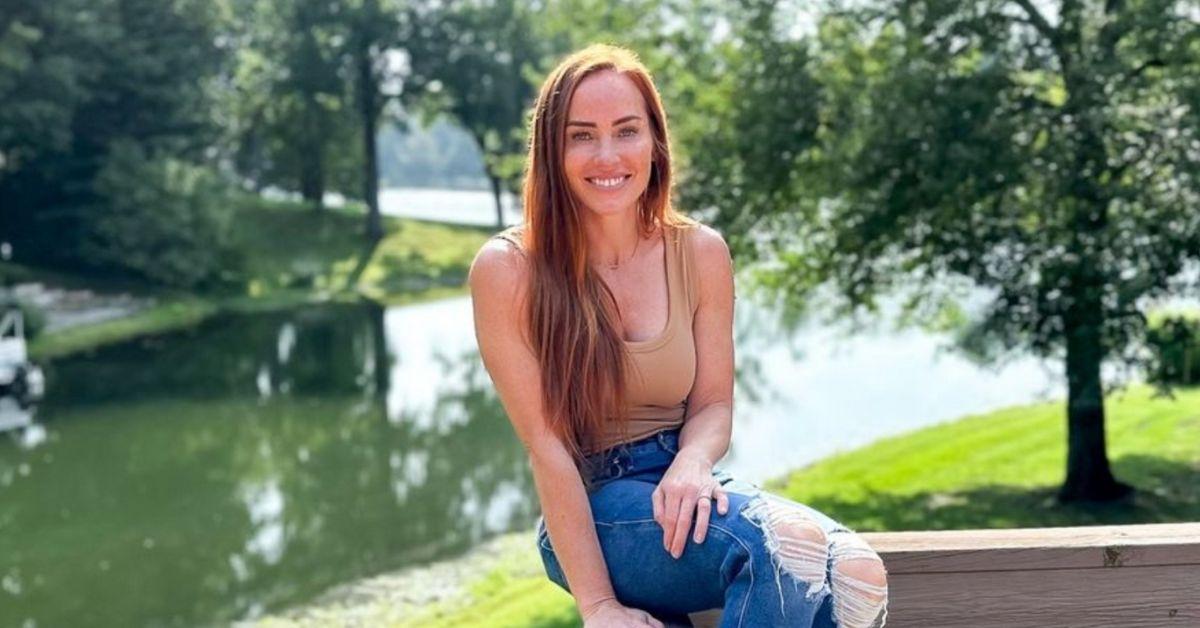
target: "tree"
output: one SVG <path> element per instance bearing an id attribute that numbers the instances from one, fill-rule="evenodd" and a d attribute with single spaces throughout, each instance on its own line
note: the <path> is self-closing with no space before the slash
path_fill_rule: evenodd
<path id="1" fill-rule="evenodd" d="M 430 110 L 444 111 L 470 132 L 484 157 L 485 169 L 492 186 L 499 227 L 504 225 L 501 197 L 503 189 L 517 190 L 522 172 L 525 142 L 525 115 L 537 92 L 533 80 L 546 56 L 537 37 L 531 37 L 536 7 L 514 0 L 488 0 L 471 3 L 414 3 L 409 10 L 410 31 L 406 39 L 411 68 L 405 88 L 413 102 L 420 95 Z"/>
<path id="2" fill-rule="evenodd" d="M 378 201 L 379 176 L 376 137 L 380 117 L 391 95 L 382 92 L 389 74 L 388 54 L 398 44 L 400 11 L 397 7 L 382 5 L 380 0 L 351 0 L 344 5 L 344 25 L 347 30 L 347 52 L 345 58 L 351 76 L 360 129 L 363 155 L 362 194 L 368 208 L 365 227 L 368 240 L 373 243 L 383 238 L 382 220 Z"/>
<path id="3" fill-rule="evenodd" d="M 1067 383 L 1068 456 L 1060 501 L 1105 500 L 1125 497 L 1132 488 L 1114 479 L 1105 450 L 1103 360 L 1128 359 L 1145 327 L 1144 309 L 1150 300 L 1197 286 L 1185 270 L 1200 259 L 1200 184 L 1200 37 L 1195 4 L 1178 0 L 1064 0 L 1055 8 L 1028 0 L 890 0 L 878 8 L 832 11 L 822 20 L 810 73 L 821 80 L 819 124 L 802 158 L 804 174 L 798 181 L 781 176 L 759 195 L 774 194 L 780 210 L 749 221 L 732 207 L 721 210 L 759 228 L 761 253 L 774 257 L 773 286 L 802 301 L 827 280 L 837 287 L 845 310 L 874 306 L 877 295 L 908 280 L 918 286 L 907 310 L 929 313 L 928 303 L 945 303 L 945 278 L 963 276 L 995 296 L 963 338 L 981 349 L 1025 349 L 1064 360 Z M 770 99 L 769 91 L 743 94 L 747 101 Z M 794 162 L 779 153 L 781 168 Z"/>
<path id="4" fill-rule="evenodd" d="M 0 116 L 0 198 L 6 239 L 11 235 L 16 259 L 68 267 L 145 275 L 146 264 L 128 265 L 127 259 L 163 259 L 164 243 L 150 236 L 118 240 L 105 225 L 141 223 L 134 213 L 150 219 L 158 208 L 110 202 L 112 193 L 183 194 L 175 210 L 193 220 L 196 233 L 222 234 L 221 217 L 207 214 L 215 180 L 192 169 L 204 163 L 217 132 L 212 121 L 212 85 L 226 57 L 215 37 L 221 9 L 207 2 L 181 1 L 167 4 L 146 0 L 65 0 L 56 3 L 18 2 L 0 17 L 0 62 L 6 65 L 0 83 L 6 104 Z M 205 262 L 221 240 L 178 240 L 195 246 L 171 251 L 171 258 L 190 257 L 196 262 L 182 281 L 195 284 L 199 270 L 212 280 L 217 269 Z M 132 174 L 145 166 L 153 176 L 144 180 Z M 97 254 L 122 248 L 120 256 Z M 119 152 L 120 163 L 105 169 Z M 173 162 L 172 166 L 156 167 L 155 162 Z"/>
<path id="5" fill-rule="evenodd" d="M 261 0 L 237 5 L 237 25 L 233 34 L 239 41 L 230 107 L 235 111 L 234 154 L 239 172 L 252 179 L 257 187 L 273 184 L 289 189 L 298 189 L 303 199 L 319 210 L 327 190 L 331 189 L 347 192 L 358 186 L 361 153 L 353 149 L 357 139 L 353 98 L 341 73 L 346 36 L 340 22 L 340 4 L 317 0 L 289 0 L 285 3 Z"/>

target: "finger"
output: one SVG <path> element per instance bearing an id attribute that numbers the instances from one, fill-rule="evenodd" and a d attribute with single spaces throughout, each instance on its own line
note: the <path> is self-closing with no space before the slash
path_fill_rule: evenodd
<path id="1" fill-rule="evenodd" d="M 664 497 L 664 512 L 661 524 L 664 532 L 663 541 L 664 550 L 670 552 L 674 541 L 675 533 L 677 527 L 678 515 L 680 508 L 679 503 L 680 501 L 675 494 L 666 494 Z"/>
<path id="2" fill-rule="evenodd" d="M 719 488 L 714 489 L 714 496 L 717 502 L 717 512 L 722 516 L 727 514 L 729 509 L 729 501 L 728 496 L 724 490 L 725 489 Z"/>
<path id="3" fill-rule="evenodd" d="M 698 498 L 697 504 L 695 528 L 693 535 L 694 542 L 698 544 L 703 543 L 706 535 L 712 508 L 712 500 L 707 498 Z"/>
<path id="4" fill-rule="evenodd" d="M 660 621 L 651 615 L 647 613 L 645 619 L 646 624 L 654 628 L 665 628 L 664 624 Z"/>
<path id="5" fill-rule="evenodd" d="M 662 525 L 662 518 L 664 510 L 664 497 L 660 488 L 656 488 L 652 493 L 652 500 L 653 516 L 654 520 Z"/>
<path id="6" fill-rule="evenodd" d="M 696 508 L 696 497 L 691 500 L 681 500 L 671 545 L 671 554 L 677 559 L 682 555 L 687 539 L 688 530 L 691 525 L 693 514 Z"/>

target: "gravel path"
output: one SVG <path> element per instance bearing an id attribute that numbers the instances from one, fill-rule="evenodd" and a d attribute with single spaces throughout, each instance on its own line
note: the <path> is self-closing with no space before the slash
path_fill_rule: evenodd
<path id="1" fill-rule="evenodd" d="M 503 535 L 476 547 L 461 558 L 384 574 L 337 586 L 324 593 L 310 603 L 258 619 L 234 624 L 243 628 L 321 627 L 330 626 L 363 628 L 399 624 L 434 604 L 454 600 L 469 603 L 469 585 L 473 580 L 490 572 L 502 564 L 510 564 L 515 560 L 535 559 L 533 531 Z"/>

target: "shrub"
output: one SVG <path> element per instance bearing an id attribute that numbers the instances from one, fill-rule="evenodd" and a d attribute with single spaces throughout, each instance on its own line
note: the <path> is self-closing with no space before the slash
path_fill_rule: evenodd
<path id="1" fill-rule="evenodd" d="M 1147 332 L 1147 342 L 1151 352 L 1150 366 L 1148 375 L 1152 382 L 1162 385 L 1191 385 L 1200 384 L 1200 314 L 1171 314 L 1152 319 Z"/>
<path id="2" fill-rule="evenodd" d="M 94 186 L 101 200 L 81 251 L 90 264 L 120 269 L 161 284 L 190 287 L 215 281 L 230 259 L 232 215 L 227 185 L 209 169 L 172 158 L 157 158 L 131 142 L 118 142 L 113 145 Z"/>

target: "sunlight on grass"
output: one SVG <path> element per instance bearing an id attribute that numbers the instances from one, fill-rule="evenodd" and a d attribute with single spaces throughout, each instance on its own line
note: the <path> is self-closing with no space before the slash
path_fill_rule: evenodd
<path id="1" fill-rule="evenodd" d="M 1055 504 L 1053 496 L 1062 478 L 1065 455 L 1065 415 L 1061 401 L 1009 408 L 982 415 L 968 417 L 879 441 L 861 449 L 827 458 L 768 485 L 772 490 L 819 508 L 860 531 L 1082 525 L 1200 520 L 1200 389 L 1178 390 L 1174 400 L 1154 396 L 1151 387 L 1137 386 L 1109 396 L 1107 428 L 1110 458 L 1116 475 L 1140 489 L 1132 503 L 1088 506 Z M 506 558 L 503 565 L 468 584 L 469 594 L 426 609 L 397 625 L 453 628 L 479 625 L 563 627 L 580 625 L 570 597 L 544 578 L 530 533 Z"/>

